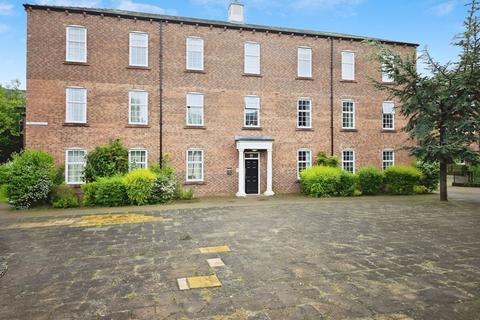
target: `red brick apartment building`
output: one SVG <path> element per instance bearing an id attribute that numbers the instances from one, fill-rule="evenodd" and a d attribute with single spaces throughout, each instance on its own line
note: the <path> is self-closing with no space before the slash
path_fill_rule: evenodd
<path id="1" fill-rule="evenodd" d="M 140 167 L 151 165 L 167 154 L 182 183 L 193 186 L 197 195 L 230 194 L 266 194 L 298 192 L 298 172 L 312 164 L 318 151 L 338 155 L 345 170 L 354 171 L 365 164 L 381 167 L 410 162 L 408 154 L 398 148 L 408 137 L 399 130 L 406 122 L 394 112 L 395 102 L 372 86 L 372 80 L 392 81 L 372 58 L 372 48 L 363 41 L 372 38 L 349 35 L 248 24 L 244 23 L 242 5 L 233 2 L 229 9 L 228 22 L 113 10 L 50 6 L 26 4 L 27 19 L 27 87 L 26 148 L 44 149 L 52 153 L 58 165 L 65 165 L 67 184 L 81 184 L 85 154 L 96 146 L 107 143 L 111 138 L 120 138 L 129 149 L 130 161 Z M 417 44 L 380 40 L 397 52 L 408 55 L 416 50 Z"/>

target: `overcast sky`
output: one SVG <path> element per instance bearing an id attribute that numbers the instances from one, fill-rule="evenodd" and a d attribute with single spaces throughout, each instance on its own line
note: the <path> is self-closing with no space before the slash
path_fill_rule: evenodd
<path id="1" fill-rule="evenodd" d="M 368 36 L 403 41 L 419 43 L 421 48 L 428 47 L 434 57 L 443 62 L 457 59 L 457 49 L 451 45 L 453 36 L 461 32 L 463 28 L 462 23 L 466 13 L 465 0 L 289 0 L 243 0 L 246 9 L 245 16 L 246 22 L 250 23 L 310 29 Z M 229 0 L 162 0 L 158 1 L 142 0 L 31 0 L 31 3 L 74 6 L 111 8 L 212 19 L 225 20 Z M 0 83 L 4 84 L 14 79 L 19 79 L 25 88 L 25 68 L 26 16 L 22 6 L 23 1 L 15 0 L 0 0 Z"/>

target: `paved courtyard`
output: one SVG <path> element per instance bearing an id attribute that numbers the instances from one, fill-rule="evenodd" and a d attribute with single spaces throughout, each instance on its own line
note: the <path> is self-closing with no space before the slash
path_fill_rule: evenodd
<path id="1" fill-rule="evenodd" d="M 0 319 L 212 319 L 216 320 L 317 319 L 376 319 L 380 320 L 439 319 L 480 319 L 480 214 L 478 197 L 474 195 L 447 203 L 439 203 L 435 195 L 407 197 L 368 197 L 345 199 L 311 199 L 298 196 L 290 197 L 203 200 L 197 203 L 141 208 L 84 210 L 13 212 L 0 212 L 0 265 L 9 265 L 0 282 Z M 222 287 L 179 290 L 176 279 L 180 278 L 216 275 Z M 206 260 L 219 257 L 226 266 L 210 267 Z M 230 251 L 212 252 L 200 248 L 226 245 Z"/>

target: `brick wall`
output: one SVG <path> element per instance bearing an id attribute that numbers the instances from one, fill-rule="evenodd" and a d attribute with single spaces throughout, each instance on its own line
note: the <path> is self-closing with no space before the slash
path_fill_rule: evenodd
<path id="1" fill-rule="evenodd" d="M 185 182 L 185 161 L 187 148 L 196 147 L 204 149 L 204 184 L 194 186 L 197 195 L 232 194 L 237 191 L 238 179 L 235 170 L 238 166 L 238 154 L 233 136 L 273 136 L 273 190 L 278 193 L 298 192 L 296 165 L 297 149 L 310 148 L 314 156 L 319 151 L 330 152 L 330 39 L 238 30 L 173 23 L 163 23 L 163 149 L 176 169 L 181 182 Z M 49 126 L 27 126 L 26 137 L 27 148 L 41 148 L 52 152 L 59 164 L 63 163 L 65 147 L 81 147 L 89 150 L 115 137 L 121 138 L 128 147 L 146 147 L 149 152 L 149 162 L 159 162 L 159 141 L 160 23 L 121 18 L 33 10 L 28 13 L 27 79 L 27 121 L 47 121 Z M 371 78 L 380 79 L 379 65 L 371 57 L 371 48 L 362 42 L 334 39 L 334 152 L 340 157 L 342 148 L 355 148 L 356 168 L 372 163 L 380 168 L 383 148 L 397 148 L 407 139 L 403 132 L 382 133 L 382 102 L 389 97 L 372 87 Z M 88 89 L 88 127 L 65 127 L 65 86 L 82 86 Z M 65 65 L 65 29 L 66 25 L 82 25 L 88 28 L 88 65 Z M 149 91 L 149 126 L 145 128 L 128 128 L 128 90 L 139 88 Z M 128 31 L 144 31 L 149 33 L 149 70 L 128 68 Z M 204 94 L 204 129 L 185 128 L 186 92 L 200 92 Z M 197 36 L 204 39 L 204 73 L 187 72 L 185 66 L 186 36 Z M 261 77 L 243 75 L 243 48 L 245 41 L 255 41 L 261 44 Z M 243 130 L 244 95 L 257 95 L 261 98 L 260 117 L 261 128 L 257 130 Z M 313 78 L 308 80 L 297 79 L 297 49 L 300 45 L 311 47 L 313 51 Z M 301 97 L 312 98 L 313 113 L 312 130 L 297 130 L 296 125 L 297 100 Z M 340 50 L 353 50 L 356 54 L 356 82 L 340 82 Z M 356 103 L 356 132 L 341 132 L 341 102 L 342 98 L 353 98 Z M 266 153 L 261 151 L 261 192 L 266 189 Z M 411 160 L 404 151 L 398 150 L 395 155 L 396 164 L 406 164 Z M 398 131 L 406 122 L 397 115 L 394 123 Z M 413 47 L 395 46 L 404 55 L 413 51 Z M 233 168 L 233 175 L 227 175 L 227 168 Z"/>

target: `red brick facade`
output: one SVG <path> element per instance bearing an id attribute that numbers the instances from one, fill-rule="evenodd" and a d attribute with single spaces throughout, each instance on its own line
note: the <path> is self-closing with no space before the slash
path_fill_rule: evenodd
<path id="1" fill-rule="evenodd" d="M 160 135 L 162 135 L 162 153 L 168 155 L 179 176 L 181 183 L 185 181 L 186 149 L 199 147 L 204 153 L 204 183 L 193 186 L 197 195 L 232 194 L 238 190 L 238 156 L 234 136 L 268 136 L 273 138 L 273 191 L 277 193 L 297 192 L 297 149 L 310 148 L 314 159 L 318 151 L 331 152 L 330 108 L 331 82 L 331 46 L 333 41 L 333 153 L 340 157 L 344 148 L 355 149 L 356 169 L 369 164 L 381 167 L 383 148 L 398 148 L 408 138 L 399 130 L 406 122 L 396 114 L 395 124 L 396 132 L 382 132 L 382 102 L 389 98 L 374 88 L 371 79 L 381 80 L 380 66 L 372 59 L 371 46 L 355 39 L 318 37 L 312 35 L 288 34 L 230 27 L 216 24 L 208 25 L 144 17 L 103 15 L 93 11 L 81 12 L 27 6 L 28 24 L 27 59 L 27 109 L 26 148 L 46 149 L 53 154 L 58 164 L 64 164 L 65 149 L 75 147 L 89 150 L 114 138 L 121 138 L 128 148 L 142 147 L 148 150 L 149 164 L 157 163 L 160 155 Z M 87 28 L 88 59 L 86 64 L 65 63 L 65 28 L 69 25 L 80 25 Z M 87 125 L 65 125 L 65 89 L 69 86 L 80 86 L 87 89 Z M 130 31 L 143 31 L 149 34 L 149 68 L 129 68 L 128 36 Z M 148 126 L 128 126 L 128 90 L 141 89 L 149 92 Z M 204 93 L 204 126 L 200 128 L 186 127 L 186 96 L 188 92 Z M 186 71 L 186 38 L 190 36 L 201 37 L 204 42 L 204 72 Z M 261 72 L 259 76 L 248 76 L 243 73 L 244 59 L 243 53 L 245 41 L 255 41 L 261 45 Z M 244 113 L 244 98 L 248 95 L 260 96 L 260 129 L 243 129 Z M 297 48 L 302 46 L 312 47 L 312 79 L 297 79 Z M 302 97 L 312 98 L 312 130 L 297 129 L 297 100 Z M 341 100 L 346 98 L 355 100 L 355 132 L 344 132 L 341 128 Z M 355 82 L 341 81 L 341 50 L 355 51 Z M 261 193 L 266 189 L 266 152 L 261 150 L 260 169 Z M 416 46 L 391 43 L 392 48 L 404 54 L 414 52 Z M 395 150 L 395 164 L 406 164 L 411 160 L 404 151 Z M 163 117 L 160 131 L 160 107 Z M 45 121 L 48 125 L 35 125 Z"/>

